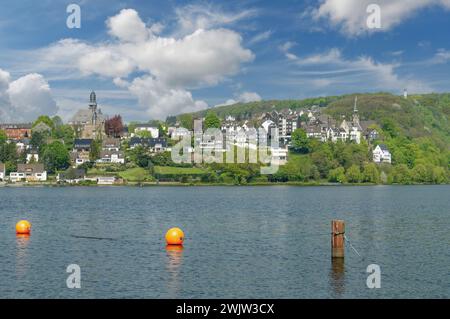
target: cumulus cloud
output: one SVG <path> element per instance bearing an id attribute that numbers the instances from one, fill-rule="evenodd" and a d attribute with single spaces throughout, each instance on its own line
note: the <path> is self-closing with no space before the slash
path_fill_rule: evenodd
<path id="1" fill-rule="evenodd" d="M 161 37 L 156 34 L 163 26 L 147 26 L 134 9 L 125 9 L 107 20 L 108 32 L 115 40 L 95 45 L 72 39 L 65 39 L 39 51 L 42 63 L 48 67 L 51 61 L 62 68 L 67 68 L 69 75 L 79 71 L 80 76 L 95 75 L 111 78 L 116 85 L 122 88 L 128 88 L 131 93 L 135 95 L 141 105 L 146 105 L 151 116 L 161 118 L 167 115 L 184 112 L 188 109 L 197 109 L 205 106 L 205 101 L 193 101 L 192 94 L 187 90 L 216 85 L 225 79 L 238 73 L 242 64 L 252 61 L 254 57 L 253 53 L 242 46 L 242 37 L 234 31 L 222 28 L 210 29 L 205 28 L 233 22 L 246 16 L 250 13 L 240 13 L 236 16 L 223 15 L 193 6 L 187 6 L 186 15 L 195 17 L 192 28 L 199 28 L 189 34 L 181 36 Z M 186 27 L 187 20 L 179 21 Z M 164 103 L 158 102 L 157 98 L 161 99 Z M 131 78 L 138 73 L 139 77 Z"/>
<path id="2" fill-rule="evenodd" d="M 215 106 L 215 107 L 233 105 L 233 104 L 242 103 L 247 103 L 261 101 L 262 99 L 260 95 L 258 93 L 254 92 L 244 92 L 240 94 L 236 97 L 237 98 L 227 100 L 226 102 Z"/>
<path id="3" fill-rule="evenodd" d="M 337 27 L 345 34 L 351 36 L 355 36 L 367 33 L 374 30 L 379 31 L 387 31 L 398 25 L 412 16 L 421 9 L 432 6 L 440 6 L 450 10 L 450 0 L 379 0 L 375 2 L 372 0 L 323 0 L 320 5 L 312 10 L 312 15 L 315 20 L 326 19 L 333 26 Z M 381 29 L 368 29 L 366 23 L 369 13 L 366 12 L 368 5 L 374 3 L 378 4 L 381 9 Z"/>
<path id="4" fill-rule="evenodd" d="M 0 122 L 15 121 L 32 121 L 38 116 L 43 114 L 52 115 L 56 114 L 58 108 L 52 96 L 49 85 L 42 75 L 34 73 L 23 76 L 11 82 L 9 73 L 0 69 Z"/>
<path id="5" fill-rule="evenodd" d="M 164 83 L 160 82 L 149 76 L 134 79 L 129 88 L 131 93 L 138 97 L 139 104 L 144 107 L 148 107 L 148 115 L 152 118 L 162 118 L 167 115 L 199 111 L 208 107 L 207 103 L 203 101 L 195 101 L 190 92 L 180 88 L 176 89 L 167 87 Z"/>
<path id="6" fill-rule="evenodd" d="M 122 9 L 118 15 L 109 18 L 106 23 L 109 29 L 109 33 L 114 36 L 123 41 L 128 42 L 141 42 L 146 41 L 151 33 L 150 31 L 142 21 L 136 11 L 132 9 Z"/>

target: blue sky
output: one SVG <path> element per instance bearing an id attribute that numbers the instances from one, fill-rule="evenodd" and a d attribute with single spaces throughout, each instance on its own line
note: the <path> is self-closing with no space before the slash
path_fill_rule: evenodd
<path id="1" fill-rule="evenodd" d="M 400 95 L 405 87 L 412 93 L 449 91 L 450 49 L 448 34 L 450 27 L 450 0 L 374 0 L 270 1 L 243 0 L 233 1 L 65 1 L 0 1 L 0 122 L 26 120 L 43 113 L 60 115 L 67 120 L 77 109 L 86 107 L 90 90 L 96 90 L 101 108 L 108 114 L 122 114 L 126 121 L 137 120 L 163 119 L 168 115 L 242 101 L 265 99 L 292 99 L 349 93 L 387 91 Z M 367 6 L 370 2 L 380 4 L 381 29 L 367 29 Z M 73 2 L 81 7 L 81 29 L 68 29 L 66 7 Z"/>

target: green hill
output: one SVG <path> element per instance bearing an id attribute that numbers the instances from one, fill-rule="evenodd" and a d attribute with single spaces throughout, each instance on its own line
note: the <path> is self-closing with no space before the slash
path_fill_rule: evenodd
<path id="1" fill-rule="evenodd" d="M 308 182 L 327 181 L 335 183 L 388 183 L 401 184 L 424 183 L 437 184 L 450 182 L 450 94 L 436 94 L 414 95 L 405 98 L 386 93 L 377 93 L 373 94 L 358 94 L 358 108 L 361 120 L 370 120 L 376 123 L 380 137 L 369 145 L 365 140 L 360 145 L 349 142 L 345 143 L 323 143 L 309 138 L 307 147 L 303 147 L 304 151 L 296 154 L 292 149 L 287 165 L 281 167 L 278 173 L 267 177 L 270 182 Z M 340 121 L 344 115 L 349 120 L 353 112 L 355 94 L 302 100 L 265 101 L 219 107 L 188 115 L 184 114 L 179 117 L 185 119 L 201 116 L 212 110 L 222 119 L 231 114 L 239 121 L 247 119 L 255 120 L 263 112 L 288 108 L 295 109 L 307 109 L 317 105 L 322 113 Z M 372 150 L 376 144 L 386 144 L 392 155 L 392 165 L 375 165 L 372 160 Z M 224 164 L 220 172 L 227 171 L 228 167 Z M 246 180 L 251 181 L 252 177 L 246 176 Z M 234 176 L 235 180 L 243 176 Z"/>
<path id="2" fill-rule="evenodd" d="M 443 148 L 443 144 L 450 145 L 450 94 L 430 94 L 409 96 L 408 99 L 387 93 L 375 93 L 373 94 L 358 94 L 358 108 L 362 120 L 375 120 L 381 127 L 390 125 L 399 130 L 398 134 L 411 138 L 432 137 Z M 353 111 L 354 100 L 355 94 L 348 95 L 314 98 L 299 100 L 274 100 L 246 103 L 242 103 L 205 110 L 190 114 L 194 117 L 204 116 L 208 111 L 212 110 L 222 119 L 229 115 L 233 116 L 238 120 L 253 119 L 264 112 L 289 108 L 294 109 L 306 109 L 316 105 L 325 113 L 336 119 L 341 119 L 343 115 L 350 119 Z"/>

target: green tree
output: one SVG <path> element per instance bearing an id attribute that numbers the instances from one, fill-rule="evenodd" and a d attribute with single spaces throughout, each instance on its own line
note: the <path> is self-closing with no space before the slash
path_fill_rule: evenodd
<path id="1" fill-rule="evenodd" d="M 149 155 L 146 149 L 142 146 L 138 146 L 133 149 L 129 151 L 129 156 L 130 160 L 138 166 L 140 167 L 147 168 L 151 162 L 150 156 Z"/>
<path id="2" fill-rule="evenodd" d="M 62 139 L 67 148 L 70 149 L 72 148 L 75 136 L 75 133 L 71 125 L 60 125 L 56 126 L 53 132 L 53 137 L 57 139 Z"/>
<path id="3" fill-rule="evenodd" d="M 211 128 L 220 128 L 221 122 L 219 118 L 216 114 L 216 113 L 212 111 L 208 111 L 205 118 L 205 127 L 206 129 Z"/>
<path id="4" fill-rule="evenodd" d="M 384 118 L 382 122 L 382 128 L 384 133 L 393 138 L 397 137 L 399 134 L 399 130 L 395 122 L 390 118 Z"/>
<path id="5" fill-rule="evenodd" d="M 330 182 L 339 183 L 344 183 L 346 182 L 345 169 L 342 167 L 338 167 L 338 168 L 330 170 L 329 172 L 328 179 Z"/>
<path id="6" fill-rule="evenodd" d="M 363 180 L 364 182 L 373 183 L 380 183 L 380 174 L 377 165 L 374 163 L 364 164 L 363 175 Z"/>
<path id="7" fill-rule="evenodd" d="M 55 116 L 51 118 L 51 119 L 53 123 L 55 128 L 56 128 L 63 125 L 64 124 L 60 116 Z"/>
<path id="8" fill-rule="evenodd" d="M 1 162 L 5 163 L 7 174 L 12 171 L 16 169 L 17 165 L 18 156 L 19 156 L 17 152 L 16 145 L 13 143 L 0 143 L 0 162 Z"/>
<path id="9" fill-rule="evenodd" d="M 360 167 L 356 165 L 352 165 L 351 167 L 347 169 L 346 174 L 346 178 L 349 183 L 360 183 L 362 180 L 362 175 L 360 169 Z"/>
<path id="10" fill-rule="evenodd" d="M 144 130 L 142 130 L 137 133 L 136 132 L 136 136 L 143 138 L 152 138 L 152 135 L 150 131 Z"/>
<path id="11" fill-rule="evenodd" d="M 7 140 L 7 135 L 5 131 L 4 130 L 0 130 L 0 145 L 5 143 Z"/>
<path id="12" fill-rule="evenodd" d="M 48 137 L 46 133 L 42 132 L 34 132 L 30 140 L 30 144 L 33 148 L 37 150 L 41 150 L 46 143 L 47 137 Z"/>
<path id="13" fill-rule="evenodd" d="M 188 130 L 192 130 L 193 128 L 193 116 L 190 114 L 183 114 L 179 116 L 179 120 L 182 128 L 184 128 Z"/>
<path id="14" fill-rule="evenodd" d="M 37 124 L 41 123 L 41 122 L 45 124 L 51 128 L 53 130 L 55 126 L 52 120 L 49 116 L 44 115 L 40 115 L 37 120 L 33 123 L 32 127 L 34 128 Z"/>
<path id="15" fill-rule="evenodd" d="M 54 173 L 58 170 L 63 170 L 67 169 L 70 165 L 70 158 L 69 153 L 65 146 L 59 141 L 56 141 L 52 143 L 45 146 L 42 153 L 42 161 L 46 169 L 50 173 Z"/>
<path id="16" fill-rule="evenodd" d="M 432 170 L 432 182 L 436 184 L 443 184 L 448 182 L 447 175 L 445 169 L 446 168 L 434 166 Z"/>
<path id="17" fill-rule="evenodd" d="M 292 139 L 291 144 L 292 142 L 292 148 L 294 152 L 299 153 L 306 154 L 310 152 L 311 146 L 311 142 L 306 133 L 305 130 L 301 129 L 296 129 L 292 134 Z"/>
<path id="18" fill-rule="evenodd" d="M 102 141 L 98 139 L 96 139 L 92 141 L 91 146 L 89 157 L 90 161 L 93 162 L 100 158 L 101 149 L 102 143 Z"/>
<path id="19" fill-rule="evenodd" d="M 406 164 L 401 164 L 395 166 L 391 173 L 393 182 L 399 184 L 409 184 L 412 182 L 410 170 Z"/>
<path id="20" fill-rule="evenodd" d="M 432 170 L 430 173 L 430 171 L 425 165 L 421 164 L 415 166 L 412 170 L 412 178 L 414 182 L 421 183 L 426 183 L 431 182 L 432 178 Z"/>

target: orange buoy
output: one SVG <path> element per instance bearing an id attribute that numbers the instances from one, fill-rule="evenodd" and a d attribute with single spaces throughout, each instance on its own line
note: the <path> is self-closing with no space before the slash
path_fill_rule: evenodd
<path id="1" fill-rule="evenodd" d="M 184 240 L 184 235 L 183 231 L 179 228 L 172 228 L 168 230 L 165 237 L 168 245 L 182 245 Z"/>
<path id="2" fill-rule="evenodd" d="M 31 230 L 31 223 L 26 220 L 20 220 L 16 225 L 16 234 L 30 234 Z"/>

